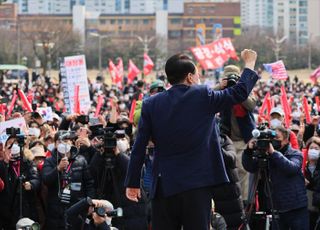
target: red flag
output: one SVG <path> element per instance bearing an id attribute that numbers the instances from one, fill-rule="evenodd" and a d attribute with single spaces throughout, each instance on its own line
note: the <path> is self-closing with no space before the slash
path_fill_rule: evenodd
<path id="1" fill-rule="evenodd" d="M 303 97 L 303 106 L 306 119 L 306 123 L 309 124 L 311 123 L 311 119 L 308 106 L 308 102 L 306 97 Z"/>
<path id="2" fill-rule="evenodd" d="M 109 71 L 111 76 L 112 82 L 113 83 L 115 83 L 116 85 L 117 80 L 119 73 L 118 75 L 118 70 L 114 63 L 113 64 L 112 60 L 109 59 Z"/>
<path id="3" fill-rule="evenodd" d="M 263 103 L 259 111 L 259 116 L 270 121 L 270 112 L 272 108 L 270 96 L 270 92 L 268 92 L 265 96 Z M 267 109 L 267 113 L 265 113 L 266 111 Z"/>
<path id="4" fill-rule="evenodd" d="M 10 106 L 9 106 L 8 110 L 8 114 L 7 114 L 9 118 L 11 116 L 15 103 L 18 97 L 17 93 L 15 92 L 17 91 L 14 91 Z"/>
<path id="5" fill-rule="evenodd" d="M 137 67 L 130 58 L 129 60 L 128 73 L 128 82 L 129 84 L 132 83 L 132 82 L 136 76 L 140 73 L 140 71 Z"/>
<path id="6" fill-rule="evenodd" d="M 320 103 L 319 96 L 317 96 L 315 97 L 317 108 L 318 113 L 320 110 Z"/>
<path id="7" fill-rule="evenodd" d="M 76 113 L 80 114 L 80 106 L 79 91 L 80 87 L 79 85 L 75 85 L 74 94 L 74 113 Z"/>
<path id="8" fill-rule="evenodd" d="M 18 93 L 20 98 L 22 101 L 22 105 L 28 112 L 32 112 L 33 111 L 31 106 L 27 98 L 23 92 L 22 90 L 18 89 Z"/>
<path id="9" fill-rule="evenodd" d="M 103 103 L 103 95 L 99 95 L 98 100 L 96 111 L 94 117 L 98 117 L 99 114 Z"/>
<path id="10" fill-rule="evenodd" d="M 320 65 L 318 68 L 314 70 L 314 72 L 310 75 L 310 79 L 314 82 L 316 82 L 317 78 L 320 77 Z"/>
<path id="11" fill-rule="evenodd" d="M 288 102 L 287 97 L 286 91 L 283 85 L 281 87 L 281 103 L 284 111 L 285 117 L 285 122 L 286 128 L 289 128 L 290 124 L 290 110 Z"/>
<path id="12" fill-rule="evenodd" d="M 129 117 L 130 122 L 133 123 L 134 115 L 134 113 L 136 105 L 136 99 L 133 99 L 131 106 Z"/>
<path id="13" fill-rule="evenodd" d="M 27 100 L 28 98 L 29 103 L 32 103 L 34 96 L 33 91 L 31 90 L 29 90 L 27 96 Z"/>
<path id="14" fill-rule="evenodd" d="M 118 76 L 122 81 L 123 77 L 124 71 L 122 58 L 119 57 L 118 60 L 117 68 L 118 72 Z"/>
<path id="15" fill-rule="evenodd" d="M 154 64 L 150 57 L 149 57 L 147 53 L 144 53 L 144 62 L 143 71 L 145 76 L 147 76 L 152 70 L 154 66 Z"/>

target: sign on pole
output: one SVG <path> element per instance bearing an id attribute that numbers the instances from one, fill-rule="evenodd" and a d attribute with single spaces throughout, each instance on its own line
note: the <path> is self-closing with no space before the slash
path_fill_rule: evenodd
<path id="1" fill-rule="evenodd" d="M 84 55 L 79 55 L 77 56 L 70 56 L 64 58 L 62 80 L 62 84 L 64 95 L 64 99 L 66 103 L 67 111 L 69 113 L 74 113 L 75 86 L 79 84 L 79 94 L 80 108 L 80 112 L 85 114 L 89 111 L 91 104 L 89 92 L 89 87 L 87 77 L 87 73 L 85 57 Z"/>

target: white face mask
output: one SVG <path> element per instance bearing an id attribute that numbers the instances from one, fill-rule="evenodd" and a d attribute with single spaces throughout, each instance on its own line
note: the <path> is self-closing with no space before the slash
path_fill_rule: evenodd
<path id="1" fill-rule="evenodd" d="M 274 129 L 282 125 L 282 122 L 280 120 L 276 119 L 272 119 L 270 122 L 270 126 L 273 130 Z"/>
<path id="2" fill-rule="evenodd" d="M 29 128 L 29 134 L 30 136 L 34 136 L 38 138 L 38 136 L 39 138 L 41 133 L 40 129 L 36 128 Z"/>
<path id="3" fill-rule="evenodd" d="M 11 157 L 14 158 L 18 158 L 20 155 L 20 149 L 19 145 L 15 144 L 13 144 L 11 148 Z"/>
<path id="4" fill-rule="evenodd" d="M 54 143 L 52 143 L 48 145 L 47 148 L 51 153 L 53 151 L 55 147 Z"/>
<path id="5" fill-rule="evenodd" d="M 114 97 L 116 95 L 112 92 L 110 92 L 109 97 Z"/>
<path id="6" fill-rule="evenodd" d="M 308 154 L 308 155 L 309 160 L 317 160 L 319 159 L 319 155 L 320 151 L 315 149 L 309 149 Z"/>
<path id="7" fill-rule="evenodd" d="M 58 152 L 62 154 L 67 154 L 69 151 L 70 153 L 71 145 L 67 143 L 59 143 L 57 147 Z"/>
<path id="8" fill-rule="evenodd" d="M 127 140 L 117 140 L 117 147 L 121 153 L 126 152 L 129 147 L 128 144 Z"/>

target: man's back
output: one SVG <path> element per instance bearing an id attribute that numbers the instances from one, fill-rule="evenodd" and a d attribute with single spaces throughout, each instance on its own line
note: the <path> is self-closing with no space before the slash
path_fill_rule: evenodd
<path id="1" fill-rule="evenodd" d="M 160 93 L 144 101 L 139 126 L 137 140 L 134 146 L 131 161 L 140 160 L 143 158 L 135 159 L 135 152 L 146 152 L 140 143 L 147 143 L 150 137 L 155 144 L 155 153 L 153 174 L 154 180 L 151 190 L 151 196 L 154 196 L 158 176 L 161 175 L 162 187 L 163 195 L 167 196 L 191 189 L 224 183 L 228 181 L 217 136 L 217 132 L 215 124 L 215 114 L 224 108 L 245 100 L 253 87 L 257 78 L 256 74 L 248 69 L 244 69 L 244 77 L 240 79 L 238 85 L 222 91 L 214 91 L 206 86 L 190 86 L 182 84 L 175 85 L 165 92 Z"/>

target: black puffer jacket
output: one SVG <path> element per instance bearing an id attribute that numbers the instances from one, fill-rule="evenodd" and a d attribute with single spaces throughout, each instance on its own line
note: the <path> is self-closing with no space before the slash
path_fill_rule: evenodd
<path id="1" fill-rule="evenodd" d="M 0 163 L 0 176 L 4 182 L 5 188 L 0 194 L 0 230 L 2 227 L 5 229 L 15 229 L 15 224 L 19 218 L 19 202 L 20 198 L 19 185 L 19 179 L 16 175 L 12 165 L 13 162 L 6 163 L 2 161 Z M 27 191 L 22 187 L 22 206 L 23 216 L 29 218 L 33 220 L 38 221 L 38 217 L 37 212 L 35 205 L 36 194 L 40 187 L 40 180 L 38 172 L 35 164 L 31 161 L 24 159 L 21 166 L 20 171 L 24 177 L 23 181 L 30 181 L 33 190 Z M 2 226 L 3 223 L 5 226 Z"/>
<path id="2" fill-rule="evenodd" d="M 57 167 L 58 162 L 59 164 L 59 156 L 57 159 L 57 154 L 55 150 L 52 154 L 52 157 L 46 159 L 43 167 L 42 174 L 42 178 L 44 183 L 48 188 L 47 205 L 48 209 L 47 214 L 47 224 L 46 229 L 60 229 L 64 228 L 64 210 L 80 200 L 85 197 L 95 197 L 94 181 L 89 170 L 88 165 L 84 157 L 80 155 L 75 156 L 69 161 L 71 165 L 70 169 L 67 174 L 68 182 L 70 188 L 71 201 L 69 205 L 62 204 L 59 197 L 59 193 L 63 193 L 63 178 L 67 178 L 62 173 L 58 172 Z"/>
<path id="3" fill-rule="evenodd" d="M 138 202 L 133 202 L 129 200 L 125 197 L 125 190 L 124 183 L 125 177 L 127 170 L 129 161 L 129 157 L 122 153 L 121 153 L 114 157 L 114 168 L 107 173 L 107 177 L 105 181 L 105 185 L 104 196 L 99 198 L 106 199 L 112 203 L 115 208 L 120 207 L 123 209 L 123 218 L 113 218 L 112 225 L 120 230 L 143 230 L 147 228 L 146 203 L 145 205 L 146 196 L 142 192 L 142 199 Z M 105 158 L 98 153 L 92 158 L 91 164 L 91 169 L 95 179 L 96 185 L 98 188 L 101 187 L 102 178 L 102 174 L 104 170 L 105 164 Z"/>
<path id="4" fill-rule="evenodd" d="M 230 183 L 215 187 L 213 197 L 215 204 L 215 211 L 221 214 L 224 218 L 227 224 L 227 229 L 238 229 L 242 222 L 242 218 L 244 215 L 244 211 L 243 204 L 241 196 L 239 180 L 236 163 L 236 152 L 232 142 L 230 138 L 225 135 L 221 134 L 220 137 L 220 142 L 222 149 L 225 164 L 228 177 L 229 177 Z"/>

